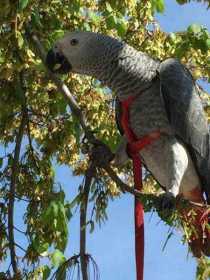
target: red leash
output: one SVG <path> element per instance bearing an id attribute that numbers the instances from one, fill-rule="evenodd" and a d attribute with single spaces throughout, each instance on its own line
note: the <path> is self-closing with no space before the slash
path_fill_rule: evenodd
<path id="1" fill-rule="evenodd" d="M 132 96 L 121 102 L 122 114 L 121 120 L 121 124 L 128 141 L 127 151 L 133 162 L 133 168 L 135 189 L 140 191 L 142 188 L 142 166 L 141 159 L 139 155 L 139 151 L 160 137 L 160 132 L 158 131 L 145 136 L 140 139 L 138 139 L 132 130 L 129 125 L 129 108 L 131 104 L 137 96 Z M 135 197 L 135 207 L 134 211 L 135 223 L 135 244 L 136 266 L 136 270 L 137 280 L 143 280 L 144 266 L 144 212 L 142 203 Z"/>

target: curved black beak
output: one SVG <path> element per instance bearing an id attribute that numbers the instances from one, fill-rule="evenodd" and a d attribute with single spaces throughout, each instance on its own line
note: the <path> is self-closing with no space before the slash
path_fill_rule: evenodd
<path id="1" fill-rule="evenodd" d="M 46 64 L 49 69 L 54 73 L 65 74 L 71 71 L 72 67 L 71 65 L 65 57 L 65 56 L 56 51 L 52 49 L 50 49 L 47 54 L 46 60 Z"/>

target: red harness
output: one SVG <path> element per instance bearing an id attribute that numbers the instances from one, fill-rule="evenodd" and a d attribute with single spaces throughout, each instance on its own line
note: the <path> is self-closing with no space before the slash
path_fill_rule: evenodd
<path id="1" fill-rule="evenodd" d="M 128 140 L 127 151 L 129 155 L 132 159 L 133 163 L 134 185 L 136 190 L 142 190 L 142 164 L 141 159 L 139 155 L 139 151 L 156 140 L 161 136 L 159 131 L 151 133 L 139 139 L 137 137 L 134 133 L 129 124 L 129 108 L 131 104 L 137 96 L 130 96 L 125 100 L 120 102 L 122 110 L 121 124 L 124 132 Z M 143 280 L 144 260 L 144 212 L 142 203 L 135 197 L 135 207 L 134 211 L 135 221 L 135 244 L 136 266 L 136 270 L 137 280 Z"/>

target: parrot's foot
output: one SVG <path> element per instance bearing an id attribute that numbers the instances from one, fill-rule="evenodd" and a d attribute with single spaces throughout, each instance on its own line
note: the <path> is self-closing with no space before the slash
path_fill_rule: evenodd
<path id="1" fill-rule="evenodd" d="M 128 158 L 128 155 L 125 153 L 116 153 L 114 156 L 113 160 L 111 161 L 112 165 L 117 166 L 115 167 L 119 167 L 123 165 L 127 162 Z"/>
<path id="2" fill-rule="evenodd" d="M 171 214 L 171 212 L 175 209 L 176 203 L 176 199 L 172 192 L 167 192 L 163 194 L 160 197 L 160 203 L 159 201 L 160 205 L 159 206 L 161 211 L 164 211 L 169 213 L 167 214 Z"/>
<path id="3" fill-rule="evenodd" d="M 115 166 L 118 167 L 119 167 L 126 163 L 127 162 L 129 158 L 127 152 L 127 140 L 125 136 L 123 136 L 121 140 L 121 142 L 118 147 L 116 151 L 113 159 L 111 163 Z"/>
<path id="4" fill-rule="evenodd" d="M 99 142 L 95 144 L 92 148 L 90 159 L 95 162 L 96 166 L 103 167 L 107 165 L 113 160 L 114 156 L 114 155 L 111 151 L 107 145 L 99 141 Z"/>

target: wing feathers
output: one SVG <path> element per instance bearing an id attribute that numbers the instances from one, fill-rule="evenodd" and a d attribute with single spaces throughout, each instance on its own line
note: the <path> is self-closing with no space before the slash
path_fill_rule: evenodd
<path id="1" fill-rule="evenodd" d="M 187 145 L 201 179 L 203 187 L 210 198 L 210 174 L 209 151 L 209 130 L 208 125 L 199 95 L 198 95 L 194 81 L 189 71 L 176 59 L 168 59 L 161 63 L 159 71 L 161 87 L 161 92 L 170 123 L 174 130 L 176 135 Z"/>

